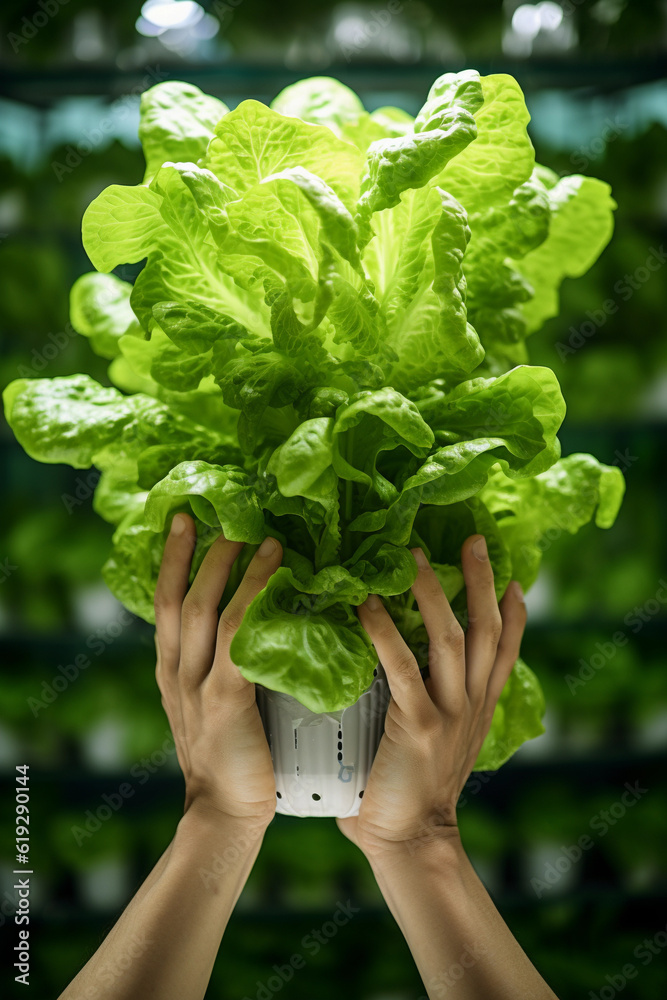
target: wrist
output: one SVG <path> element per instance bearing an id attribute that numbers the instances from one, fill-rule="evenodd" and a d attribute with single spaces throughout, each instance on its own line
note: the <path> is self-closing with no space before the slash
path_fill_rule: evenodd
<path id="1" fill-rule="evenodd" d="M 458 826 L 427 825 L 414 836 L 394 840 L 377 838 L 363 845 L 362 850 L 374 872 L 409 871 L 418 867 L 431 868 L 441 871 L 443 867 L 457 868 L 466 856 L 461 841 Z"/>
<path id="2" fill-rule="evenodd" d="M 205 799 L 195 798 L 187 805 L 178 827 L 188 832 L 192 832 L 199 837 L 227 840 L 231 837 L 241 842 L 247 841 L 250 845 L 261 842 L 274 814 L 242 815 L 226 812 Z"/>

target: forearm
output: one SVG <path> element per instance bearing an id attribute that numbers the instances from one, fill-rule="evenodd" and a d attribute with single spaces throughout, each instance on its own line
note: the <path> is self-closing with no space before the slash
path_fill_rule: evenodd
<path id="1" fill-rule="evenodd" d="M 447 996 L 455 985 L 458 1000 L 552 1000 L 556 997 L 523 951 L 498 912 L 464 852 L 456 832 L 451 836 L 435 838 L 410 848 L 402 846 L 369 860 L 383 895 L 405 937 L 431 1000 Z"/>
<path id="2" fill-rule="evenodd" d="M 251 827 L 236 820 L 228 821 L 216 813 L 204 813 L 193 808 L 181 819 L 175 837 L 148 878 L 97 951 L 61 996 L 61 1000 L 148 1000 L 153 997 L 162 1000 L 201 1000 L 204 996 L 223 933 L 260 848 L 264 830 L 262 826 Z"/>

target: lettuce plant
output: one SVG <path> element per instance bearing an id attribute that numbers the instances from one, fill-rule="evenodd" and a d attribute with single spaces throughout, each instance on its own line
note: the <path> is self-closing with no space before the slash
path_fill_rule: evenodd
<path id="1" fill-rule="evenodd" d="M 535 163 L 523 94 L 513 77 L 466 71 L 437 79 L 416 119 L 391 106 L 368 113 L 354 93 L 332 78 L 306 79 L 282 91 L 270 107 L 249 99 L 233 110 L 189 84 L 163 82 L 142 95 L 140 129 L 146 173 L 137 186 L 110 185 L 91 203 L 83 218 L 83 244 L 96 270 L 77 279 L 71 291 L 71 323 L 109 363 L 109 387 L 83 374 L 51 379 L 18 379 L 4 390 L 6 416 L 22 446 L 34 459 L 100 470 L 93 507 L 116 528 L 104 576 L 113 593 L 138 616 L 153 621 L 152 598 L 166 533 L 174 512 L 188 510 L 199 524 L 193 572 L 219 532 L 252 548 L 269 532 L 284 543 L 284 564 L 249 608 L 231 651 L 246 678 L 294 696 L 313 711 L 337 711 L 353 703 L 370 683 L 377 657 L 354 612 L 369 593 L 379 594 L 423 667 L 429 654 L 424 625 L 409 593 L 417 568 L 407 546 L 423 546 L 456 612 L 465 620 L 465 591 L 458 555 L 465 536 L 480 531 L 487 539 L 499 597 L 513 577 L 527 589 L 536 578 L 546 540 L 594 520 L 603 528 L 612 525 L 624 491 L 621 472 L 581 453 L 561 459 L 557 433 L 566 409 L 552 369 L 528 365 L 527 337 L 557 313 L 560 282 L 586 272 L 611 237 L 613 203 L 608 185 L 590 177 L 558 175 Z M 543 697 L 534 673 L 520 660 L 505 688 L 476 767 L 497 768 L 526 739 L 542 732 Z M 145 262 L 133 284 L 113 275 L 114 268 Z"/>

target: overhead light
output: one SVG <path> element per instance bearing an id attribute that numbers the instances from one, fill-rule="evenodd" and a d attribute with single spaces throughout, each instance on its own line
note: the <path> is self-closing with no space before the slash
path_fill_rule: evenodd
<path id="1" fill-rule="evenodd" d="M 552 0 L 542 0 L 537 6 L 541 28 L 548 31 L 554 31 L 560 26 L 563 20 L 563 8 Z"/>
<path id="2" fill-rule="evenodd" d="M 155 37 L 160 35 L 165 29 L 154 24 L 142 16 L 139 16 L 135 23 L 135 27 L 137 32 L 147 37 Z"/>
<path id="3" fill-rule="evenodd" d="M 217 18 L 207 13 L 192 29 L 192 33 L 198 40 L 207 40 L 213 38 L 218 32 L 220 28 L 220 23 Z"/>
<path id="4" fill-rule="evenodd" d="M 541 16 L 537 6 L 530 4 L 524 4 L 516 8 L 512 17 L 512 28 L 517 34 L 529 38 L 535 38 L 541 29 Z"/>
<path id="5" fill-rule="evenodd" d="M 146 0 L 141 9 L 142 18 L 160 30 L 188 27 L 198 23 L 204 15 L 204 9 L 194 0 Z"/>

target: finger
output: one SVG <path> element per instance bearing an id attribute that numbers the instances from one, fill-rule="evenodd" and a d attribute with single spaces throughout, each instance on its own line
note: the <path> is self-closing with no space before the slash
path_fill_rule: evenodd
<path id="1" fill-rule="evenodd" d="M 282 558 L 282 548 L 278 540 L 268 535 L 262 543 L 251 561 L 238 588 L 230 601 L 223 611 L 218 625 L 215 658 L 212 674 L 222 681 L 234 677 L 238 680 L 240 673 L 229 657 L 229 649 L 231 642 L 243 619 L 246 609 L 254 599 L 264 588 L 272 575 L 280 565 Z"/>
<path id="2" fill-rule="evenodd" d="M 429 639 L 429 686 L 434 700 L 439 707 L 457 709 L 465 692 L 465 639 L 463 630 L 454 613 L 435 573 L 422 550 L 418 548 L 412 551 L 418 566 L 418 576 L 411 588 L 423 619 Z"/>
<path id="3" fill-rule="evenodd" d="M 170 532 L 166 541 L 154 596 L 154 603 L 156 622 L 156 644 L 158 651 L 158 671 L 174 674 L 177 670 L 180 650 L 181 610 L 187 587 L 196 536 L 194 521 L 188 515 L 180 513 L 173 518 Z"/>
<path id="4" fill-rule="evenodd" d="M 243 547 L 243 543 L 230 541 L 220 535 L 211 545 L 183 602 L 181 632 L 181 663 L 179 669 L 185 682 L 198 684 L 210 670 L 214 659 L 218 621 L 218 608 L 233 565 Z"/>
<path id="5" fill-rule="evenodd" d="M 392 698 L 406 715 L 412 716 L 432 706 L 415 658 L 401 636 L 393 621 L 377 595 L 369 595 L 365 602 L 358 607 L 359 620 L 373 643 L 381 663 L 385 670 Z"/>
<path id="6" fill-rule="evenodd" d="M 466 667 L 466 686 L 469 696 L 483 699 L 494 662 L 502 628 L 502 621 L 495 593 L 493 572 L 488 555 L 486 541 L 482 535 L 474 535 L 466 539 L 462 548 L 461 558 L 467 593 L 468 625 L 465 641 Z"/>
<path id="7" fill-rule="evenodd" d="M 517 581 L 511 581 L 500 603 L 500 611 L 502 618 L 502 631 L 492 671 L 488 682 L 485 700 L 485 715 L 490 712 L 489 725 L 495 706 L 517 660 L 527 618 L 526 607 L 522 589 Z"/>

